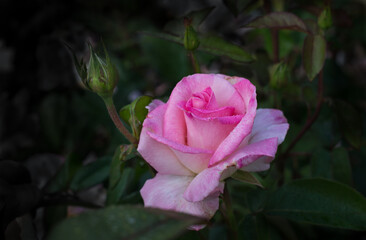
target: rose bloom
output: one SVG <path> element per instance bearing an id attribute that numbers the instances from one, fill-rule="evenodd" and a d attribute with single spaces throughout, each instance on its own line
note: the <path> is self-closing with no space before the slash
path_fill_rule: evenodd
<path id="1" fill-rule="evenodd" d="M 231 77 L 219 74 L 195 74 L 184 78 L 176 85 L 167 103 L 155 100 L 148 106 L 149 112 L 144 122 L 138 147 L 138 151 L 142 156 L 157 172 L 156 176 L 146 182 L 141 191 L 145 206 L 177 211 L 198 216 L 209 219 L 214 215 L 219 206 L 219 195 L 223 192 L 225 179 L 231 176 L 235 171 L 240 170 L 252 172 L 263 171 L 269 169 L 270 163 L 274 158 L 279 144 L 283 142 L 289 126 L 286 119 L 280 110 L 270 109 L 257 109 L 256 90 L 254 85 L 249 80 L 238 77 Z M 203 226 L 196 226 L 197 231 Z"/>

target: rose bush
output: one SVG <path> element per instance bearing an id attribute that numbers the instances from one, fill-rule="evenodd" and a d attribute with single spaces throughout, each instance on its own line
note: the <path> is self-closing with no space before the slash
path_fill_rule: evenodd
<path id="1" fill-rule="evenodd" d="M 167 103 L 155 100 L 149 106 L 149 113 L 143 124 L 138 150 L 143 157 L 157 172 L 156 176 L 146 182 L 141 191 L 145 206 L 173 210 L 203 217 L 208 219 L 212 217 L 219 206 L 219 194 L 223 192 L 224 186 L 224 180 L 237 170 L 254 171 L 264 171 L 270 167 L 270 163 L 274 158 L 279 144 L 283 142 L 289 126 L 286 119 L 280 110 L 270 109 L 257 109 L 256 90 L 249 80 L 237 77 L 231 77 L 219 74 L 195 74 L 184 78 L 176 85 Z"/>

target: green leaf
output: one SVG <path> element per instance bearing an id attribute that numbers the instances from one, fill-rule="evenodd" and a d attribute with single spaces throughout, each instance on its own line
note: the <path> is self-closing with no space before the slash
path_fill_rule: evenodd
<path id="1" fill-rule="evenodd" d="M 53 229 L 49 236 L 48 240 L 96 240 L 105 239 L 112 240 L 131 239 L 140 240 L 144 239 L 155 240 L 159 240 L 172 239 L 180 235 L 191 225 L 203 223 L 203 220 L 194 216 L 174 212 L 142 207 L 124 205 L 126 206 L 113 206 L 100 210 L 92 211 L 84 213 L 76 217 L 67 219 Z"/>
<path id="2" fill-rule="evenodd" d="M 309 79 L 310 79 L 311 82 L 321 70 L 323 67 L 326 55 L 326 42 L 323 36 L 319 35 L 307 35 L 304 42 L 303 51 L 303 65 Z"/>
<path id="3" fill-rule="evenodd" d="M 228 42 L 220 37 L 214 36 L 209 36 L 199 35 L 200 44 L 197 50 L 203 51 L 208 53 L 214 55 L 222 57 L 227 57 L 233 60 L 240 62 L 245 62 L 243 63 L 254 61 L 253 57 L 239 46 Z M 161 33 L 145 32 L 141 32 L 144 34 L 163 39 L 177 43 L 183 45 L 183 38 L 168 34 Z"/>
<path id="4" fill-rule="evenodd" d="M 250 62 L 254 60 L 253 57 L 239 46 L 228 42 L 225 40 L 219 37 L 215 36 L 201 36 L 199 37 L 200 43 L 200 47 L 199 45 L 198 50 L 204 51 L 217 56 L 223 57 L 227 57 L 239 62 Z"/>
<path id="5" fill-rule="evenodd" d="M 241 221 L 240 221 L 238 229 L 239 229 L 239 233 L 240 239 L 261 240 L 266 240 L 270 239 L 273 240 L 277 240 L 283 239 L 278 230 L 273 227 L 267 220 L 265 216 L 262 214 L 258 214 L 256 215 L 248 215 Z"/>
<path id="6" fill-rule="evenodd" d="M 338 147 L 340 148 L 335 148 L 332 153 L 332 163 L 333 175 L 334 179 L 348 185 L 352 185 L 352 171 L 350 163 L 350 161 L 348 153 L 346 149 L 342 147 Z"/>
<path id="7" fill-rule="evenodd" d="M 338 100 L 336 100 L 334 105 L 337 116 L 337 117 L 341 131 L 344 137 L 353 147 L 358 148 L 360 147 L 362 140 L 362 123 L 360 115 L 358 111 L 351 105 L 346 102 Z"/>
<path id="8" fill-rule="evenodd" d="M 309 32 L 313 35 L 321 35 L 323 34 L 323 30 L 320 28 L 319 27 L 316 21 L 312 19 L 307 19 L 305 20 L 304 21 L 304 22 L 306 25 Z"/>
<path id="9" fill-rule="evenodd" d="M 133 131 L 133 135 L 137 138 L 139 138 L 140 132 L 141 132 L 142 124 L 148 113 L 146 106 L 152 101 L 152 97 L 148 96 L 141 96 L 136 99 L 130 104 L 123 107 L 119 112 L 119 114 L 123 121 L 124 121 L 130 125 Z"/>
<path id="10" fill-rule="evenodd" d="M 148 109 L 145 107 L 147 106 L 151 103 L 152 99 L 152 97 L 148 96 L 142 96 L 138 98 L 133 102 L 132 108 L 134 112 L 135 116 L 138 121 L 142 123 L 145 119 L 148 113 Z"/>
<path id="11" fill-rule="evenodd" d="M 239 170 L 241 171 L 236 171 L 231 177 L 242 182 L 258 186 L 262 188 L 263 188 L 263 186 L 259 180 L 257 178 L 254 173 L 246 172 L 247 171 L 243 171 Z"/>
<path id="12" fill-rule="evenodd" d="M 361 230 L 366 230 L 366 199 L 359 193 L 353 189 L 343 184 L 324 179 L 307 179 L 297 180 L 283 186 L 271 195 L 268 200 L 264 212 L 269 215 L 276 216 L 281 216 L 292 220 L 314 224 L 346 229 Z"/>
<path id="13" fill-rule="evenodd" d="M 331 156 L 329 152 L 322 149 L 317 149 L 313 154 L 311 160 L 311 169 L 312 177 L 321 177 L 329 179 L 332 179 L 332 160 Z"/>
<path id="14" fill-rule="evenodd" d="M 255 19 L 246 25 L 244 26 L 246 27 L 261 28 L 284 29 L 293 30 L 303 32 L 308 32 L 308 30 L 305 24 L 300 18 L 295 15 L 291 13 L 285 12 L 272 12 L 272 13 L 259 17 Z"/>
<path id="15" fill-rule="evenodd" d="M 134 170 L 131 168 L 124 168 L 125 161 L 134 156 L 133 148 L 130 144 L 126 146 L 122 146 L 121 148 L 117 148 L 113 157 L 110 170 L 109 182 L 107 194 L 106 204 L 109 205 L 118 203 L 123 196 L 126 192 L 133 179 L 134 175 Z"/>
<path id="16" fill-rule="evenodd" d="M 130 104 L 123 107 L 120 111 L 120 117 L 127 123 L 131 122 L 131 117 L 135 117 L 137 121 L 143 122 L 147 115 L 148 111 L 145 107 L 152 101 L 152 97 L 148 96 L 141 96 L 136 99 Z"/>
<path id="17" fill-rule="evenodd" d="M 71 182 L 70 187 L 71 190 L 76 191 L 89 188 L 94 186 L 102 182 L 107 179 L 109 174 L 111 162 L 111 157 L 106 157 L 99 159 L 87 165 L 80 168 L 76 173 Z"/>
<path id="18" fill-rule="evenodd" d="M 113 156 L 110 168 L 108 189 L 109 188 L 114 188 L 117 184 L 120 178 L 121 178 L 121 174 L 123 170 L 124 163 L 120 158 L 121 152 L 121 148 L 119 147 L 117 147 Z"/>
<path id="19" fill-rule="evenodd" d="M 129 167 L 123 170 L 121 177 L 117 183 L 113 188 L 109 188 L 107 192 L 107 197 L 106 204 L 108 205 L 117 204 L 126 192 L 128 188 L 132 182 L 134 177 L 134 169 Z"/>
<path id="20" fill-rule="evenodd" d="M 247 206 L 252 213 L 254 213 L 262 211 L 264 207 L 268 197 L 269 192 L 265 190 L 257 188 L 258 189 L 255 189 L 246 193 L 244 198 Z"/>

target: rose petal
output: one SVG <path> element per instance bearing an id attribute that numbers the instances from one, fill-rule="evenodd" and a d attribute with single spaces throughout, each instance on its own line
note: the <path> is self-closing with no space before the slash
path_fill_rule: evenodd
<path id="1" fill-rule="evenodd" d="M 212 153 L 198 153 L 192 154 L 194 153 L 184 153 L 180 151 L 173 149 L 174 152 L 181 163 L 187 168 L 196 174 L 199 173 L 208 167 L 208 163 L 210 158 L 212 155 Z"/>
<path id="2" fill-rule="evenodd" d="M 235 115 L 235 109 L 232 107 L 224 107 L 212 110 L 204 109 L 199 109 L 190 107 L 186 107 L 181 109 L 186 112 L 186 115 L 194 115 L 201 118 L 216 118 L 220 117 L 229 116 Z"/>
<path id="3" fill-rule="evenodd" d="M 237 76 L 237 82 L 233 85 L 234 87 L 241 96 L 243 98 L 246 109 L 247 112 L 253 97 L 256 98 L 256 87 L 248 80 L 244 78 L 239 78 Z M 238 80 L 240 79 L 240 81 Z"/>
<path id="4" fill-rule="evenodd" d="M 211 88 L 209 87 L 204 90 L 204 91 L 197 93 L 193 93 L 192 97 L 187 101 L 187 105 L 188 107 L 199 108 L 213 109 L 217 108 L 217 105 L 215 97 Z"/>
<path id="5" fill-rule="evenodd" d="M 148 163 L 155 169 L 159 172 L 164 174 L 185 175 L 192 175 L 193 173 L 182 164 L 172 150 L 167 146 L 157 141 L 149 136 L 149 131 L 153 131 L 162 134 L 162 126 L 163 116 L 166 109 L 166 105 L 160 105 L 150 112 L 144 122 L 140 138 L 139 144 L 137 150 Z"/>
<path id="6" fill-rule="evenodd" d="M 209 150 L 203 149 L 195 148 L 172 141 L 162 136 L 163 117 L 167 106 L 166 104 L 156 108 L 154 111 L 150 112 L 144 122 L 139 145 L 138 150 L 147 162 L 159 172 L 166 174 L 183 175 L 192 175 L 192 172 L 198 173 L 208 167 L 208 162 L 213 152 Z"/>
<path id="7" fill-rule="evenodd" d="M 160 100 L 154 99 L 147 107 L 146 105 L 146 110 L 147 108 L 149 113 L 150 112 L 152 111 L 159 106 L 166 104 Z"/>
<path id="8" fill-rule="evenodd" d="M 223 160 L 224 158 L 234 152 L 243 141 L 251 132 L 255 117 L 256 113 L 257 104 L 256 97 L 255 86 L 253 85 L 247 80 L 243 78 L 242 80 L 237 82 L 234 86 L 241 95 L 244 101 L 246 112 L 242 119 L 232 131 L 228 136 L 219 146 L 210 160 L 209 166 L 212 166 Z"/>
<path id="9" fill-rule="evenodd" d="M 233 107 L 238 110 L 243 104 L 243 100 L 233 86 L 220 75 L 212 74 L 193 74 L 195 75 L 188 76 L 182 79 L 173 90 L 168 102 L 168 105 L 164 120 L 164 137 L 177 143 L 186 144 L 186 126 L 184 118 L 184 113 L 178 106 L 179 103 L 186 102 L 196 93 L 202 92 L 209 86 L 215 94 L 215 97 L 218 107 Z M 235 98 L 235 101 L 230 100 Z"/>
<path id="10" fill-rule="evenodd" d="M 277 138 L 273 138 L 269 139 L 266 139 L 262 141 L 247 145 L 242 148 L 237 150 L 226 160 L 221 162 L 216 165 L 206 169 L 196 176 L 188 187 L 184 193 L 184 198 L 188 201 L 194 202 L 203 200 L 208 196 L 217 191 L 220 187 L 224 178 L 228 177 L 234 172 L 232 167 L 233 165 L 237 169 L 253 164 L 259 159 L 263 158 L 265 163 L 272 161 L 275 156 L 277 149 Z"/>
<path id="11" fill-rule="evenodd" d="M 168 147 L 173 151 L 177 158 L 185 167 L 194 172 L 198 173 L 207 168 L 209 160 L 212 155 L 212 151 L 196 148 L 195 148 L 177 143 L 165 138 L 153 133 L 149 132 L 147 134 L 153 139 L 167 147 Z"/>
<path id="12" fill-rule="evenodd" d="M 213 216 L 218 209 L 219 203 L 218 193 L 211 196 L 201 201 L 193 202 L 186 201 L 183 197 L 183 193 L 194 177 L 184 176 L 164 175 L 158 173 L 154 178 L 146 181 L 143 187 L 140 192 L 143 199 L 145 207 L 152 207 L 159 208 L 167 210 L 172 210 L 189 214 L 209 219 Z M 193 229 L 198 230 L 205 226 L 197 226 Z"/>
<path id="13" fill-rule="evenodd" d="M 215 151 L 221 143 L 233 130 L 239 121 L 241 120 L 242 116 L 234 116 L 218 118 L 199 118 L 193 115 L 191 117 L 186 114 L 185 118 L 187 126 L 187 145 L 203 149 L 207 149 Z"/>
<path id="14" fill-rule="evenodd" d="M 264 139 L 276 137 L 278 138 L 278 144 L 281 144 L 283 142 L 287 132 L 289 128 L 289 124 L 288 124 L 286 119 L 283 114 L 282 111 L 274 109 L 257 109 L 256 117 L 255 118 L 251 135 L 249 142 L 251 143 L 260 141 Z"/>

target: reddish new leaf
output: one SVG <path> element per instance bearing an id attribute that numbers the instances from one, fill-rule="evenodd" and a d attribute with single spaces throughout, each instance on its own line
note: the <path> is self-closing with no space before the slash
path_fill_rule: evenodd
<path id="1" fill-rule="evenodd" d="M 262 28 L 285 29 L 298 31 L 303 32 L 308 32 L 306 25 L 300 18 L 295 15 L 291 13 L 285 12 L 272 12 L 272 13 L 259 17 L 253 20 L 253 21 L 246 25 L 246 27 L 261 28 Z"/>

